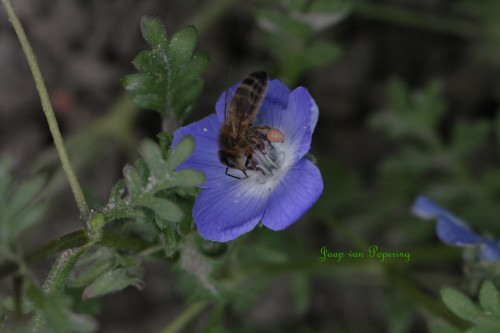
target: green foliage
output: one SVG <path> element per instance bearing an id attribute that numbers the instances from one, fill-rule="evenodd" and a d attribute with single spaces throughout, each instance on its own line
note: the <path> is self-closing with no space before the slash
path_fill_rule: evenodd
<path id="1" fill-rule="evenodd" d="M 0 258 L 14 250 L 16 241 L 21 234 L 35 224 L 42 216 L 44 212 L 44 207 L 43 202 L 36 200 L 45 182 L 44 177 L 39 176 L 25 180 L 16 185 L 12 180 L 11 175 L 13 164 L 13 160 L 7 157 L 0 159 Z"/>
<path id="2" fill-rule="evenodd" d="M 291 84 L 295 82 L 306 72 L 332 63 L 340 54 L 340 47 L 330 42 L 317 40 L 317 32 L 338 22 L 348 10 L 349 5 L 340 1 L 321 1 L 288 1 L 288 7 L 280 9 L 263 8 L 257 12 L 259 24 L 263 31 L 268 50 L 276 60 L 285 82 Z M 316 11 L 321 13 L 321 21 L 317 16 Z M 319 20 L 323 23 L 318 25 Z M 324 15 L 329 13 L 330 17 Z M 328 9 L 323 8 L 325 5 Z"/>
<path id="3" fill-rule="evenodd" d="M 477 21 L 481 29 L 477 37 L 478 41 L 478 45 L 470 50 L 482 61 L 486 60 L 496 65 L 500 64 L 498 57 L 498 53 L 500 50 L 500 22 L 498 19 L 498 14 L 500 11 L 500 3 L 495 0 L 485 0 L 478 2 L 471 0 L 460 0 L 455 6 L 456 11 Z"/>
<path id="4" fill-rule="evenodd" d="M 500 309 L 499 292 L 491 281 L 485 281 L 482 285 L 479 292 L 479 304 L 474 303 L 471 299 L 461 292 L 450 288 L 443 288 L 441 294 L 443 301 L 452 312 L 471 323 L 474 326 L 466 332 L 473 333 L 494 333 L 500 331 Z"/>
<path id="5" fill-rule="evenodd" d="M 441 85 L 435 81 L 431 82 L 421 91 L 417 92 L 411 96 L 406 85 L 400 80 L 396 79 L 389 82 L 389 110 L 380 114 L 372 119 L 371 124 L 374 128 L 383 129 L 388 136 L 393 139 L 401 139 L 414 138 L 431 144 L 439 140 L 436 136 L 437 129 L 446 109 L 442 97 L 442 92 Z"/>
<path id="6" fill-rule="evenodd" d="M 135 167 L 128 165 L 124 167 L 124 181 L 117 183 L 113 189 L 107 206 L 104 211 L 107 220 L 129 218 L 144 223 L 154 220 L 160 229 L 166 228 L 169 224 L 181 222 L 184 216 L 182 209 L 170 199 L 176 195 L 176 191 L 185 187 L 193 187 L 201 184 L 204 180 L 203 174 L 197 171 L 189 169 L 175 171 L 176 167 L 190 155 L 194 148 L 194 140 L 190 137 L 184 137 L 170 153 L 167 159 L 164 159 L 163 154 L 159 146 L 153 142 L 147 140 L 142 143 L 139 149 L 142 159 L 136 162 Z M 126 189 L 129 194 L 122 199 Z"/>
<path id="7" fill-rule="evenodd" d="M 159 19 L 147 16 L 142 18 L 141 23 L 142 35 L 151 48 L 138 54 L 132 62 L 139 73 L 131 74 L 124 77 L 122 82 L 125 88 L 131 92 L 133 101 L 141 107 L 157 111 L 165 118 L 184 120 L 192 109 L 195 102 L 203 87 L 203 82 L 200 77 L 206 69 L 209 61 L 208 54 L 201 52 L 194 52 L 197 38 L 196 28 L 189 26 L 178 32 L 168 41 L 164 25 Z"/>
<path id="8" fill-rule="evenodd" d="M 393 148 L 392 154 L 382 161 L 379 170 L 379 185 L 386 190 L 382 194 L 387 194 L 386 201 L 398 200 L 402 197 L 411 200 L 417 193 L 413 193 L 415 181 L 420 184 L 419 192 L 428 195 L 453 210 L 455 206 L 460 208 L 459 214 L 472 224 L 483 226 L 493 233 L 500 231 L 491 224 L 499 212 L 497 203 L 493 200 L 500 191 L 500 183 L 494 180 L 500 178 L 500 170 L 489 166 L 485 163 L 477 163 L 477 158 L 494 134 L 494 128 L 485 120 L 470 121 L 463 119 L 447 122 L 449 137 L 439 134 L 444 121 L 447 108 L 443 100 L 440 85 L 436 82 L 431 82 L 423 89 L 412 94 L 399 79 L 390 83 L 389 88 L 388 107 L 385 111 L 375 115 L 370 120 L 370 125 L 375 129 L 382 132 L 394 145 L 387 145 Z"/>
<path id="9" fill-rule="evenodd" d="M 97 327 L 95 320 L 85 315 L 76 314 L 68 309 L 73 305 L 71 299 L 59 292 L 47 294 L 33 285 L 31 283 L 27 290 L 27 295 L 41 315 L 34 324 L 35 331 L 39 331 L 40 328 L 46 325 L 50 332 L 58 333 L 77 332 L 81 332 L 82 333 L 95 331 Z"/>
<path id="10" fill-rule="evenodd" d="M 441 291 L 441 295 L 444 302 L 450 310 L 460 317 L 466 320 L 471 321 L 477 316 L 481 313 L 481 309 L 474 303 L 473 303 L 471 299 L 461 292 L 454 289 L 448 288 L 443 288 Z"/>
<path id="11" fill-rule="evenodd" d="M 71 280 L 70 286 L 77 288 L 84 288 L 81 298 L 85 300 L 121 290 L 129 286 L 133 286 L 138 288 L 142 288 L 142 275 L 143 271 L 138 257 L 120 255 L 117 251 L 105 248 L 98 248 L 94 253 L 89 253 L 79 261 L 77 270 L 79 273 Z"/>

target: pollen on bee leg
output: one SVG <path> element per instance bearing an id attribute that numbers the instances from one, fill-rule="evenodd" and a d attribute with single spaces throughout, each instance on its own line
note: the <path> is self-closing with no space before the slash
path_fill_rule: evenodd
<path id="1" fill-rule="evenodd" d="M 274 128 L 270 128 L 267 133 L 267 140 L 270 142 L 282 143 L 284 140 L 284 134 L 279 130 Z"/>

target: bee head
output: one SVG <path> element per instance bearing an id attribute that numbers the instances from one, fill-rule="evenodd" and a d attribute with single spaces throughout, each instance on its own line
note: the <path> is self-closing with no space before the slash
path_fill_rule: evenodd
<path id="1" fill-rule="evenodd" d="M 237 160 L 235 157 L 228 153 L 222 150 L 219 150 L 219 158 L 221 162 L 222 163 L 230 168 L 237 168 Z"/>

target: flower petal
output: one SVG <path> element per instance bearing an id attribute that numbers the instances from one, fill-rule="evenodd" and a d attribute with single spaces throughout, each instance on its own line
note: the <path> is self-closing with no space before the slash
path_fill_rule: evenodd
<path id="1" fill-rule="evenodd" d="M 436 219 L 441 217 L 446 218 L 449 222 L 454 224 L 466 230 L 470 230 L 469 226 L 461 219 L 457 217 L 450 212 L 434 202 L 426 196 L 419 196 L 414 202 L 411 208 L 412 213 L 417 216 L 426 219 Z"/>
<path id="2" fill-rule="evenodd" d="M 196 200 L 193 209 L 193 218 L 202 237 L 208 240 L 223 242 L 231 240 L 253 229 L 260 221 L 264 212 L 267 203 L 268 195 L 257 196 L 251 187 L 241 181 L 230 182 L 228 187 L 210 188 L 206 188 L 201 191 Z"/>
<path id="3" fill-rule="evenodd" d="M 267 227 L 273 230 L 280 230 L 287 227 L 296 221 L 317 201 L 323 190 L 323 181 L 319 169 L 310 161 L 306 159 L 302 159 L 289 170 L 287 174 L 271 193 L 267 208 L 262 219 L 263 224 Z"/>
<path id="4" fill-rule="evenodd" d="M 479 257 L 482 259 L 489 260 L 487 261 L 494 262 L 500 260 L 500 245 L 498 241 L 494 241 L 489 239 L 483 239 L 483 241 L 480 245 L 480 250 Z"/>
<path id="5" fill-rule="evenodd" d="M 443 216 L 438 218 L 438 221 L 436 225 L 436 233 L 438 237 L 442 242 L 450 245 L 459 246 L 466 246 L 478 244 L 482 241 L 482 237 L 479 236 L 472 231 L 468 228 L 456 223 L 452 220 L 445 216 Z"/>
<path id="6" fill-rule="evenodd" d="M 189 168 L 199 170 L 205 174 L 205 182 L 200 186 L 203 188 L 217 186 L 224 186 L 229 177 L 225 175 L 225 166 L 219 161 L 218 154 L 218 134 L 220 125 L 216 115 L 213 114 L 201 120 L 180 128 L 175 131 L 172 145 L 175 150 L 175 145 L 186 135 L 190 135 L 194 137 L 195 143 L 195 147 L 191 156 L 185 161 L 179 165 L 178 170 Z"/>
<path id="7" fill-rule="evenodd" d="M 298 161 L 309 151 L 310 147 L 312 134 L 317 121 L 319 112 L 316 104 L 306 89 L 302 87 L 298 87 L 288 95 L 288 101 L 286 109 L 280 108 L 265 108 L 264 104 L 260 114 L 257 117 L 257 123 L 265 124 L 278 129 L 285 135 L 285 140 L 283 144 L 287 147 L 288 152 L 294 154 L 294 161 Z"/>

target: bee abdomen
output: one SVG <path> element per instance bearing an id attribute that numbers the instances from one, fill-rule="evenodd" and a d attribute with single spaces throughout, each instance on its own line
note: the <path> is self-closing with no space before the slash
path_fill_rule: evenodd
<path id="1" fill-rule="evenodd" d="M 264 97 L 267 86 L 267 73 L 263 71 L 259 71 L 250 74 L 241 82 L 238 88 L 235 93 L 235 97 L 244 99 L 248 98 L 248 102 L 254 106 L 258 107 L 262 101 Z"/>

